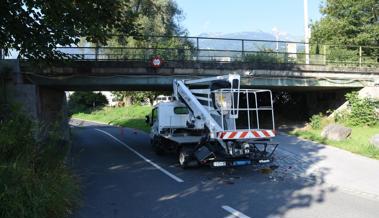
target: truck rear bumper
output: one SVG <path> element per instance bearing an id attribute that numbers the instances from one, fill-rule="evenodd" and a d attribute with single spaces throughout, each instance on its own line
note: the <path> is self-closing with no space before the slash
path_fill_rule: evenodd
<path id="1" fill-rule="evenodd" d="M 249 148 L 250 153 L 240 156 L 232 156 L 223 152 L 213 152 L 205 146 L 200 147 L 199 149 L 194 152 L 194 156 L 201 165 L 208 165 L 212 167 L 231 167 L 251 165 L 262 165 L 271 164 L 274 158 L 273 154 L 278 146 L 278 144 L 270 141 L 256 141 L 250 143 L 250 150 Z"/>
<path id="2" fill-rule="evenodd" d="M 268 158 L 266 159 L 255 160 L 249 159 L 221 159 L 209 161 L 202 164 L 206 164 L 213 168 L 226 167 L 234 167 L 252 165 L 264 165 L 269 164 L 273 162 L 273 158 Z"/>

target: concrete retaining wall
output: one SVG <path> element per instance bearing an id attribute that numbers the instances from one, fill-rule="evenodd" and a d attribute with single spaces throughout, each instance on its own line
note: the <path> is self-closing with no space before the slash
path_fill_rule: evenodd
<path id="1" fill-rule="evenodd" d="M 69 140 L 69 132 L 66 97 L 64 91 L 28 83 L 21 73 L 17 61 L 9 61 L 4 64 L 0 63 L 0 66 L 6 66 L 6 69 L 0 67 L 2 71 L 6 70 L 9 75 L 5 81 L 5 89 L 6 99 L 9 103 L 13 103 L 20 106 L 20 107 L 35 123 L 39 125 L 40 137 L 45 137 L 48 131 L 53 130 L 58 130 L 63 140 Z"/>

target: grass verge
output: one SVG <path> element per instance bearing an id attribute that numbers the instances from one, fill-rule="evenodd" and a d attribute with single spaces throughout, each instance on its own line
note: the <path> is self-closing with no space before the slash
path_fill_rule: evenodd
<path id="1" fill-rule="evenodd" d="M 358 154 L 375 159 L 379 159 L 379 150 L 369 143 L 372 136 L 379 133 L 379 126 L 374 127 L 349 127 L 353 130 L 351 136 L 347 139 L 342 141 L 338 141 L 328 140 L 322 137 L 321 136 L 321 129 L 314 129 L 310 128 L 306 129 L 297 129 L 289 133 L 298 136 L 302 138 L 329 145 L 336 147 Z"/>
<path id="2" fill-rule="evenodd" d="M 72 115 L 72 118 L 84 119 L 86 120 L 97 121 L 120 126 L 138 129 L 148 132 L 150 128 L 145 122 L 145 116 L 151 112 L 152 107 L 148 106 L 132 105 L 132 106 L 116 108 L 106 107 L 102 109 L 94 111 L 90 113 L 77 113 Z"/>
<path id="3" fill-rule="evenodd" d="M 71 215 L 74 208 L 76 208 L 79 201 L 79 188 L 77 183 L 70 171 L 66 167 L 62 165 L 53 169 L 41 170 L 41 172 L 37 172 L 33 169 L 27 166 L 21 166 L 20 162 L 14 162 L 11 164 L 0 164 L 0 217 L 5 218 L 25 217 L 38 218 L 51 218 L 49 217 L 62 218 L 67 217 Z"/>
<path id="4" fill-rule="evenodd" d="M 69 148 L 69 143 L 60 137 L 59 132 L 51 127 L 45 137 L 36 139 L 36 133 L 40 127 L 35 124 L 19 110 L 12 108 L 3 109 L 0 104 L 0 214 L 0 218 L 7 218 L 25 217 L 36 218 L 65 218 L 71 216 L 74 208 L 78 205 L 80 195 L 78 183 L 75 178 L 66 165 L 64 160 Z"/>

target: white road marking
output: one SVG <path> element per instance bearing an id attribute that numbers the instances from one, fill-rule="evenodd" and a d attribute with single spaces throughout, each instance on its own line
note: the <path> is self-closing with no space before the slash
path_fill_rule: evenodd
<path id="1" fill-rule="evenodd" d="M 230 213 L 231 213 L 231 215 L 227 217 L 230 218 L 234 217 L 243 218 L 249 218 L 251 217 L 247 216 L 244 214 L 234 209 L 229 206 L 225 205 L 223 205 L 222 208 Z"/>
<path id="2" fill-rule="evenodd" d="M 126 144 L 109 133 L 107 132 L 96 128 L 95 130 L 96 130 L 102 133 L 107 135 L 113 139 L 118 142 L 126 148 L 128 149 L 147 162 L 162 172 L 176 181 L 180 183 L 184 182 L 183 180 L 169 172 L 161 167 L 157 164 L 152 161 L 141 154 L 131 147 Z"/>

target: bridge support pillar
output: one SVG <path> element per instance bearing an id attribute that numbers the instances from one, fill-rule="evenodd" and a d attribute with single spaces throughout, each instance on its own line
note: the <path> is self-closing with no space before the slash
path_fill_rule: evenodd
<path id="1" fill-rule="evenodd" d="M 63 91 L 45 87 L 38 87 L 38 107 L 39 115 L 38 113 L 39 122 L 41 125 L 42 136 L 47 135 L 49 131 L 53 130 L 58 132 L 61 138 L 65 140 L 69 140 L 69 127 L 68 110 L 65 92 Z"/>
<path id="2" fill-rule="evenodd" d="M 69 138 L 68 112 L 65 92 L 60 90 L 37 86 L 32 84 L 9 84 L 8 82 L 6 89 L 8 102 L 14 103 L 22 108 L 20 109 L 26 113 L 38 126 L 39 133 L 39 137 L 43 138 L 48 135 L 49 131 L 57 131 L 61 139 L 68 141 Z"/>

